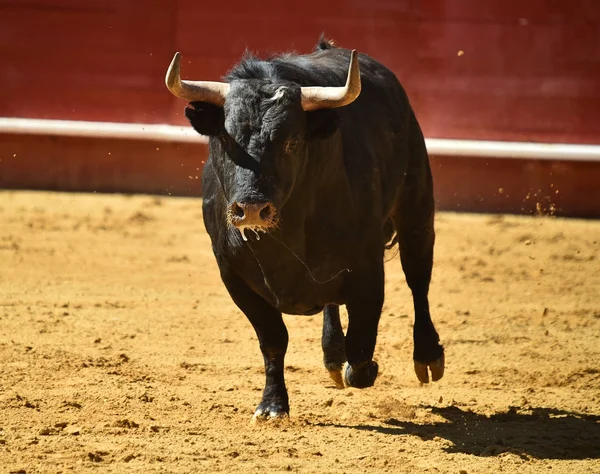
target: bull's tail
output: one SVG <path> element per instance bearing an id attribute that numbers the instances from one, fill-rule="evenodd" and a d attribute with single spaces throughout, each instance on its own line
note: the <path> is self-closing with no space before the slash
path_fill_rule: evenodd
<path id="1" fill-rule="evenodd" d="M 395 233 L 391 241 L 386 244 L 385 247 L 386 250 L 391 250 L 398 242 L 398 235 L 396 234 Z"/>
<path id="2" fill-rule="evenodd" d="M 384 241 L 385 249 L 388 250 L 392 249 L 398 242 L 398 236 L 396 231 L 394 228 L 392 220 L 388 219 L 384 225 Z"/>

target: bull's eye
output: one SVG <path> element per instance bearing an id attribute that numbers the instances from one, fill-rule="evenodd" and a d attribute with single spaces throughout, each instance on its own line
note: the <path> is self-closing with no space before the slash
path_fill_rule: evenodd
<path id="1" fill-rule="evenodd" d="M 288 154 L 295 152 L 298 146 L 298 139 L 294 138 L 288 140 L 285 145 L 285 152 Z"/>

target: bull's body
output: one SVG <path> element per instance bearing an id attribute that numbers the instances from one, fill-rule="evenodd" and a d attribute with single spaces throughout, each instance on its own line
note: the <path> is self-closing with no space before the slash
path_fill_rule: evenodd
<path id="1" fill-rule="evenodd" d="M 372 359 L 384 295 L 384 250 L 393 238 L 399 242 L 403 267 L 415 300 L 415 366 L 420 379 L 426 382 L 428 365 L 435 379 L 441 377 L 443 369 L 443 351 L 429 315 L 427 295 L 431 273 L 434 237 L 433 224 L 434 206 L 431 175 L 424 140 L 405 93 L 393 73 L 367 55 L 359 55 L 362 91 L 356 101 L 344 107 L 306 112 L 299 107 L 297 86 L 338 86 L 344 84 L 351 53 L 322 41 L 315 52 L 306 56 L 284 55 L 267 61 L 245 58 L 227 77 L 231 89 L 222 108 L 196 101 L 186 114 L 198 132 L 210 135 L 210 156 L 203 171 L 203 215 L 223 281 L 236 304 L 245 313 L 256 330 L 265 361 L 267 382 L 256 416 L 276 416 L 289 412 L 288 399 L 283 376 L 283 364 L 288 338 L 281 313 L 308 315 L 324 311 L 323 344 L 325 365 L 338 385 L 342 385 L 341 367 L 346 359 L 345 384 L 363 388 L 374 383 L 378 367 Z M 276 213 L 277 223 L 262 235 L 231 225 L 232 202 L 259 203 L 267 200 L 275 206 L 266 211 Z M 338 305 L 346 305 L 350 319 L 346 337 L 342 334 Z"/>

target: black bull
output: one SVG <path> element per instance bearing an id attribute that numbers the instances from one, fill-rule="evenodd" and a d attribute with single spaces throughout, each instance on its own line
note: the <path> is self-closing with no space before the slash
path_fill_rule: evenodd
<path id="1" fill-rule="evenodd" d="M 176 79 L 166 79 L 172 92 L 190 102 L 185 114 L 198 133 L 210 136 L 210 155 L 203 172 L 203 216 L 223 282 L 236 305 L 243 311 L 256 331 L 264 359 L 266 378 L 264 393 L 253 418 L 279 417 L 290 412 L 284 377 L 284 360 L 289 338 L 281 313 L 308 315 L 324 312 L 322 340 L 324 364 L 337 386 L 368 387 L 374 384 L 379 368 L 372 359 L 384 297 L 384 250 L 397 242 L 404 274 L 413 296 L 415 314 L 413 355 L 416 375 L 423 382 L 443 377 L 444 353 L 429 313 L 428 293 L 432 271 L 434 236 L 434 205 L 431 173 L 423 135 L 404 91 L 393 73 L 369 56 L 361 54 L 356 65 L 357 89 L 337 102 L 311 101 L 313 90 L 342 91 L 351 58 L 350 52 L 322 40 L 314 53 L 307 55 L 284 55 L 261 61 L 247 55 L 228 75 L 225 83 L 186 82 L 193 85 L 172 86 L 179 78 L 178 55 Z M 347 305 L 348 329 L 344 336 L 339 316 L 339 305 Z"/>

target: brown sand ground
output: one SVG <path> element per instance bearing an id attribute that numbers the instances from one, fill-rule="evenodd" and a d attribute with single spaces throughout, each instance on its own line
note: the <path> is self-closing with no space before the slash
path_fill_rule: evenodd
<path id="1" fill-rule="evenodd" d="M 253 426 L 249 422 L 263 387 L 262 360 L 252 328 L 230 300 L 221 284 L 201 218 L 201 201 L 190 199 L 15 192 L 0 192 L 0 472 L 280 472 L 351 473 L 355 472 L 446 473 L 600 473 L 600 221 L 439 213 L 437 220 L 438 239 L 431 295 L 433 317 L 446 348 L 447 367 L 444 379 L 431 386 L 420 386 L 412 370 L 412 305 L 397 256 L 387 264 L 387 294 L 376 355 L 382 370 L 374 388 L 336 390 L 321 365 L 320 337 L 321 317 L 285 317 L 291 335 L 286 374 L 292 409 L 290 421 Z"/>

